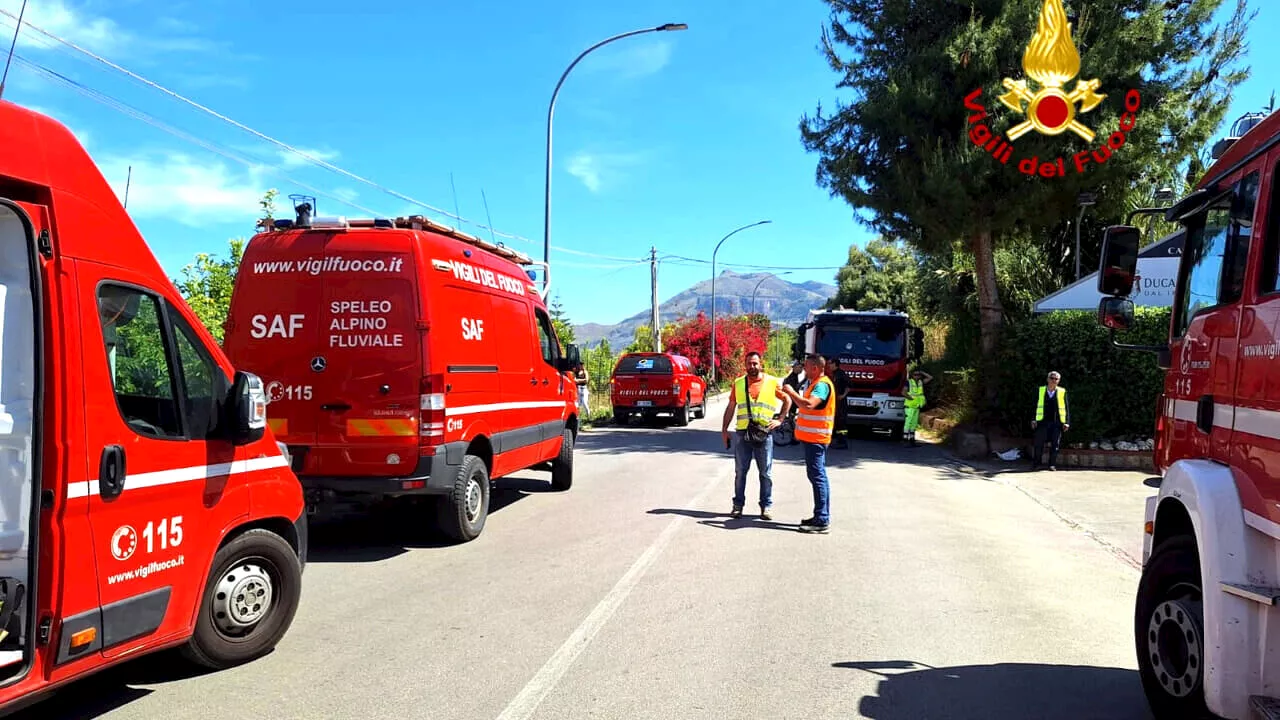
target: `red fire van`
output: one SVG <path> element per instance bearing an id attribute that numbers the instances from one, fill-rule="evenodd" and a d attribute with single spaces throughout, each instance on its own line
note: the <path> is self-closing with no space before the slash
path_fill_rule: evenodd
<path id="1" fill-rule="evenodd" d="M 418 217 L 369 220 L 312 217 L 312 202 L 299 202 L 294 220 L 278 220 L 247 243 L 233 295 L 224 344 L 232 361 L 264 377 L 274 432 L 287 443 L 313 512 L 322 513 L 404 496 L 435 496 L 440 528 L 461 542 L 480 535 L 488 513 L 491 480 L 532 467 L 548 467 L 553 487 L 567 490 L 572 482 L 574 444 L 579 425 L 575 384 L 568 372 L 578 361 L 577 347 L 561 348 L 544 301 L 523 267 L 530 259 L 509 249 Z"/>
<path id="2" fill-rule="evenodd" d="M 12 710 L 67 682 L 153 650 L 183 645 L 189 658 L 215 668 L 250 660 L 273 648 L 289 628 L 298 605 L 307 538 L 303 493 L 283 450 L 266 430 L 264 389 L 258 377 L 234 369 L 169 280 L 105 180 L 71 132 L 52 119 L 0 100 L 0 266 L 0 713 Z"/>

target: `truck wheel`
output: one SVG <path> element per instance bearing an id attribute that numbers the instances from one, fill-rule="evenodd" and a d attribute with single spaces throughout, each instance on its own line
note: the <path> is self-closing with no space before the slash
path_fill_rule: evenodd
<path id="1" fill-rule="evenodd" d="M 1208 717 L 1204 693 L 1204 626 L 1200 570 L 1194 538 L 1183 535 L 1165 540 L 1154 550 L 1140 578 L 1135 611 L 1135 635 L 1140 677 L 1150 707 L 1157 720 Z"/>
<path id="2" fill-rule="evenodd" d="M 629 418 L 627 412 L 614 410 L 614 423 L 617 425 L 627 425 Z"/>
<path id="3" fill-rule="evenodd" d="M 895 425 L 890 428 L 891 441 L 898 442 L 903 440 L 905 432 L 905 425 Z"/>
<path id="4" fill-rule="evenodd" d="M 288 542 L 275 533 L 261 529 L 252 529 L 234 538 L 217 552 L 207 579 L 200 611 L 194 634 L 182 650 L 183 656 L 195 663 L 213 669 L 223 669 L 258 658 L 273 649 L 290 627 L 298 606 L 301 592 L 301 567 L 298 556 Z"/>
<path id="5" fill-rule="evenodd" d="M 480 535 L 486 522 L 490 498 L 490 482 L 487 469 L 482 459 L 473 455 L 465 455 L 460 467 L 451 492 L 442 498 L 438 507 L 440 528 L 452 539 L 462 542 L 469 542 Z"/>
<path id="6" fill-rule="evenodd" d="M 690 406 L 688 397 L 686 397 L 685 401 L 681 407 L 674 413 L 675 425 L 683 427 L 688 426 L 690 419 Z"/>
<path id="7" fill-rule="evenodd" d="M 694 417 L 697 419 L 702 419 L 706 417 L 705 399 L 701 404 L 699 404 L 695 410 Z"/>
<path id="8" fill-rule="evenodd" d="M 551 484 L 554 489 L 562 491 L 570 489 L 573 481 L 574 437 L 572 431 L 566 428 L 562 431 L 562 444 L 558 456 L 552 463 L 552 471 Z"/>

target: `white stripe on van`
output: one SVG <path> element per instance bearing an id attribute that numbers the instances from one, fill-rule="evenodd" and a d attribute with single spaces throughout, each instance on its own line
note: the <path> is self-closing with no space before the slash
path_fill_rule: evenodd
<path id="1" fill-rule="evenodd" d="M 124 492 L 146 488 L 177 484 L 216 477 L 231 476 L 262 470 L 289 466 L 288 460 L 282 455 L 276 455 L 213 465 L 202 465 L 136 474 L 126 474 L 124 488 Z M 99 481 L 95 479 L 69 483 L 67 487 L 67 498 L 72 499 L 91 496 L 99 494 Z"/>
<path id="2" fill-rule="evenodd" d="M 453 407 L 446 407 L 445 416 L 452 416 L 473 414 L 501 410 L 560 408 L 566 407 L 566 401 L 530 401 L 526 402 L 512 402 Z"/>

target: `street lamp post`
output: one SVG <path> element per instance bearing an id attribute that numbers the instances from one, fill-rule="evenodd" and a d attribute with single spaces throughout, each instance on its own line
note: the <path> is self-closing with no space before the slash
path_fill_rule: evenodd
<path id="1" fill-rule="evenodd" d="M 632 31 L 613 36 L 597 43 L 579 54 L 565 70 L 558 81 L 552 94 L 548 109 L 547 122 L 545 179 L 544 212 L 544 289 L 549 281 L 551 236 L 551 188 L 552 166 L 552 128 L 555 105 L 558 94 L 565 80 L 574 67 L 589 53 L 609 43 L 632 36 L 653 32 L 681 31 L 687 29 L 689 25 L 682 23 L 668 23 L 656 27 Z"/>
<path id="2" fill-rule="evenodd" d="M 1080 208 L 1076 228 L 1075 266 L 1075 271 L 1076 280 L 1080 280 L 1081 270 L 1081 242 L 1080 238 L 1081 232 L 1081 224 L 1086 207 L 1096 204 L 1096 194 L 1089 192 L 1082 192 L 1078 194 L 1077 202 Z"/>
<path id="3" fill-rule="evenodd" d="M 731 236 L 743 230 L 760 225 L 771 223 L 771 220 L 762 220 L 755 223 L 749 224 L 736 229 L 725 236 L 718 242 L 713 251 L 712 264 L 711 309 L 711 332 L 710 365 L 709 371 L 711 383 L 716 381 L 716 359 L 715 355 L 716 343 L 716 296 L 715 289 L 716 273 L 715 266 L 717 253 L 723 243 Z"/>
<path id="4" fill-rule="evenodd" d="M 758 282 L 753 290 L 752 297 L 752 314 L 755 314 L 756 293 L 763 282 L 770 277 L 778 277 L 791 274 L 791 270 L 776 274 L 772 273 L 766 273 L 764 277 Z"/>

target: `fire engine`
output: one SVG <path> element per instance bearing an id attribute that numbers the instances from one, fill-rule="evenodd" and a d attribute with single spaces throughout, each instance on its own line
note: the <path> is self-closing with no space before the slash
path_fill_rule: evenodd
<path id="1" fill-rule="evenodd" d="M 1132 327 L 1134 306 L 1130 299 L 1141 235 L 1134 226 L 1111 226 L 1104 231 L 1098 285 L 1102 294 L 1097 315 L 1118 347 L 1152 352 L 1166 376 L 1157 404 L 1154 461 L 1162 476 L 1158 494 L 1146 500 L 1142 571 L 1135 607 L 1135 640 L 1141 679 L 1149 704 L 1158 719 L 1195 717 L 1207 710 L 1223 718 L 1280 717 L 1280 607 L 1280 403 L 1280 179 L 1280 113 L 1242 117 L 1229 137 L 1213 147 L 1214 162 L 1190 193 L 1168 208 L 1151 208 L 1134 212 L 1162 212 L 1168 221 L 1181 223 L 1186 233 L 1166 343 L 1156 347 L 1116 343 L 1114 332 Z"/>
<path id="2" fill-rule="evenodd" d="M 287 455 L 266 428 L 266 399 L 262 382 L 250 373 L 236 371 L 168 278 L 89 155 L 66 127 L 48 117 L 0 100 L 0 263 L 0 712 L 8 712 L 68 682 L 150 651 L 181 646 L 193 661 L 215 668 L 239 664 L 268 652 L 286 634 L 298 606 L 307 539 L 302 488 L 290 470 Z"/>
<path id="3" fill-rule="evenodd" d="M 912 326 L 907 313 L 886 309 L 858 311 L 840 308 L 833 310 L 810 310 L 807 320 L 799 328 L 793 354 L 797 361 L 814 352 L 835 360 L 848 379 L 849 391 L 843 411 L 846 425 L 888 429 L 896 441 L 902 438 L 905 420 L 904 404 L 908 363 L 918 360 L 923 352 L 923 329 Z"/>

